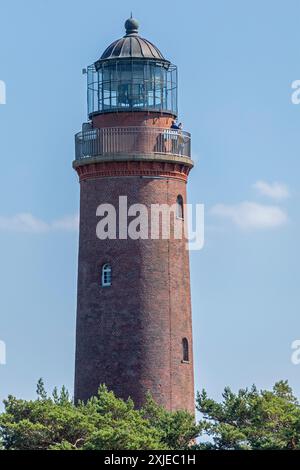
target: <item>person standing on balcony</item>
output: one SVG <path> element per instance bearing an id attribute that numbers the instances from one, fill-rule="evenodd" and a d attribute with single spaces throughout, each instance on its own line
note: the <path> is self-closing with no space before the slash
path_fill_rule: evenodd
<path id="1" fill-rule="evenodd" d="M 179 125 L 176 120 L 173 120 L 171 126 L 172 131 L 170 132 L 171 136 L 172 152 L 172 153 L 176 154 L 177 153 L 178 139 L 178 132 L 176 132 L 180 129 Z"/>
<path id="2" fill-rule="evenodd" d="M 183 126 L 182 123 L 179 123 L 178 126 L 177 140 L 178 148 L 178 153 L 179 155 L 183 155 L 184 151 L 185 143 L 185 139 L 183 134 L 182 131 Z"/>
<path id="3" fill-rule="evenodd" d="M 176 121 L 177 120 L 173 120 L 171 125 L 171 129 L 176 129 L 176 130 L 180 129 L 180 124 L 178 125 Z"/>
<path id="4" fill-rule="evenodd" d="M 172 153 L 183 155 L 184 148 L 185 142 L 184 137 L 182 133 L 182 127 L 183 127 L 182 123 L 176 124 L 178 123 L 174 120 L 173 119 L 171 127 L 174 131 L 171 136 L 172 144 Z"/>

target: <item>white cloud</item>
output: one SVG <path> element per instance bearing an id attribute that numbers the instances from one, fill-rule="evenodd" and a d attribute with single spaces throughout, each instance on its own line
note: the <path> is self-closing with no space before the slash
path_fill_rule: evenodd
<path id="1" fill-rule="evenodd" d="M 78 223 L 79 219 L 77 215 L 73 216 L 67 216 L 61 219 L 58 219 L 51 222 L 46 222 L 34 216 L 30 213 L 21 213 L 8 217 L 0 216 L 0 231 L 20 232 L 31 233 L 44 233 L 52 231 L 78 231 Z"/>
<path id="2" fill-rule="evenodd" d="M 48 224 L 39 219 L 38 219 L 29 213 L 21 213 L 13 216 L 8 217 L 0 216 L 0 230 L 3 231 L 28 232 L 35 233 L 47 232 L 48 228 Z"/>
<path id="3" fill-rule="evenodd" d="M 216 216 L 228 219 L 241 229 L 270 229 L 279 227 L 287 223 L 288 218 L 286 213 L 280 208 L 276 206 L 264 205 L 246 201 L 233 205 L 217 204 L 211 209 L 211 213 Z"/>
<path id="4" fill-rule="evenodd" d="M 290 195 L 289 189 L 288 189 L 287 185 L 278 182 L 268 183 L 264 181 L 261 180 L 256 182 L 253 186 L 259 194 L 272 198 L 272 199 L 281 200 L 288 198 Z"/>
<path id="5" fill-rule="evenodd" d="M 51 225 L 52 229 L 56 230 L 69 231 L 77 231 L 79 226 L 79 217 L 80 216 L 77 215 L 73 216 L 66 216 L 63 218 L 53 221 Z"/>

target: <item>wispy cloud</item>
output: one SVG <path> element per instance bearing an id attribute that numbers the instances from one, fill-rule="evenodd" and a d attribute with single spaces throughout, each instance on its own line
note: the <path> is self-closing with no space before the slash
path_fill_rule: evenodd
<path id="1" fill-rule="evenodd" d="M 77 231 L 79 227 L 79 218 L 78 214 L 73 216 L 66 216 L 60 219 L 58 219 L 52 222 L 51 227 L 53 230 L 70 231 Z"/>
<path id="2" fill-rule="evenodd" d="M 261 180 L 256 182 L 253 186 L 254 188 L 259 194 L 279 201 L 280 200 L 286 199 L 290 196 L 290 192 L 288 187 L 285 184 L 277 182 L 269 183 Z"/>
<path id="3" fill-rule="evenodd" d="M 78 215 L 71 216 L 67 216 L 60 219 L 55 220 L 51 222 L 46 222 L 34 216 L 30 213 L 21 213 L 8 217 L 0 216 L 0 231 L 20 232 L 29 233 L 45 233 L 53 231 L 77 231 L 78 229 L 79 218 Z"/>
<path id="4" fill-rule="evenodd" d="M 230 220 L 235 225 L 243 229 L 273 229 L 281 226 L 287 223 L 288 219 L 286 212 L 279 207 L 275 206 L 258 204 L 257 203 L 245 201 L 234 205 L 217 204 L 211 209 L 211 213 L 216 216 Z"/>

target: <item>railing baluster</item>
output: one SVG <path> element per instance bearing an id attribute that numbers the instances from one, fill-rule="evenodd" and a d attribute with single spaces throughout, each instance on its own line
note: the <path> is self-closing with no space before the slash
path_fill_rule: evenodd
<path id="1" fill-rule="evenodd" d="M 117 127 L 111 128 L 94 129 L 84 132 L 80 132 L 75 135 L 75 158 L 78 160 L 90 157 L 120 153 L 128 154 L 133 153 L 145 153 L 178 154 L 190 158 L 191 156 L 191 138 L 190 134 L 184 131 L 171 129 L 142 127 Z"/>

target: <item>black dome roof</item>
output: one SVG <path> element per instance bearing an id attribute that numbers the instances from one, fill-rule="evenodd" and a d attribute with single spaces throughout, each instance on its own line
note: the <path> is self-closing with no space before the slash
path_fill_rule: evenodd
<path id="1" fill-rule="evenodd" d="M 134 18 L 130 18 L 125 22 L 126 34 L 124 37 L 115 41 L 105 50 L 100 59 L 101 60 L 124 58 L 134 58 L 164 60 L 166 60 L 158 48 L 149 41 L 143 38 L 138 35 L 138 22 Z"/>

